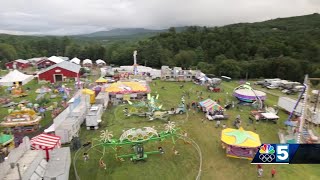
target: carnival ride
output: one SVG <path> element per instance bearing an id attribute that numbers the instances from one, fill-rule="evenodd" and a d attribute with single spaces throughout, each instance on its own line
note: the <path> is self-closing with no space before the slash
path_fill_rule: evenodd
<path id="1" fill-rule="evenodd" d="M 126 116 L 131 116 L 133 115 L 143 117 L 148 117 L 150 121 L 155 120 L 161 120 L 168 121 L 170 115 L 187 113 L 186 112 L 186 110 L 184 97 L 182 97 L 181 102 L 176 109 L 171 109 L 171 111 L 167 111 L 162 109 L 162 104 L 158 103 L 159 95 L 153 96 L 152 97 L 149 93 L 147 96 L 147 100 L 145 101 L 141 101 L 137 103 L 133 103 L 130 101 L 127 102 L 132 106 L 129 108 L 125 108 L 124 112 Z"/>
<path id="2" fill-rule="evenodd" d="M 124 157 L 125 158 L 129 158 L 133 163 L 137 163 L 139 161 L 145 161 L 149 156 L 147 155 L 158 154 L 163 154 L 165 153 L 164 149 L 160 146 L 157 150 L 149 151 L 145 151 L 143 144 L 147 143 L 152 142 L 161 142 L 165 140 L 171 138 L 174 147 L 177 140 L 181 139 L 187 144 L 191 144 L 195 148 L 198 153 L 199 159 L 199 166 L 197 175 L 195 180 L 200 180 L 202 169 L 202 162 L 203 162 L 201 150 L 199 146 L 194 140 L 190 138 L 185 135 L 179 134 L 179 128 L 175 128 L 175 122 L 169 122 L 164 125 L 164 131 L 158 132 L 153 128 L 149 127 L 145 127 L 142 129 L 137 129 L 133 128 L 123 132 L 119 139 L 114 139 L 112 132 L 107 130 L 101 131 L 100 138 L 93 139 L 91 147 L 85 151 L 84 155 L 88 158 L 88 153 L 92 150 L 101 154 L 101 156 L 99 159 L 99 167 L 106 170 L 106 164 L 104 161 L 104 157 L 107 153 L 107 148 L 111 148 L 115 153 L 115 159 L 121 162 L 125 161 Z M 76 179 L 81 180 L 77 171 L 77 167 L 76 163 L 78 158 L 78 155 L 81 150 L 85 148 L 78 149 L 73 158 L 73 166 Z M 120 149 L 122 149 L 124 145 L 132 146 L 132 153 L 128 154 L 120 154 Z M 176 149 L 175 152 L 176 155 Z"/>
<path id="3" fill-rule="evenodd" d="M 226 149 L 226 153 L 228 157 L 238 158 L 252 160 L 258 149 L 261 145 L 260 139 L 258 134 L 255 133 L 250 131 L 246 131 L 241 127 L 238 129 L 227 128 L 223 130 L 222 130 L 221 134 L 222 148 Z"/>
<path id="4" fill-rule="evenodd" d="M 233 95 L 240 101 L 240 104 L 251 103 L 252 105 L 256 105 L 258 109 L 262 109 L 263 107 L 263 101 L 266 100 L 266 93 L 262 92 L 263 91 L 254 90 L 250 85 L 250 83 L 245 83 L 247 84 L 243 84 L 235 88 L 234 91 Z"/>
<path id="5" fill-rule="evenodd" d="M 145 151 L 143 144 L 146 143 L 156 141 L 163 141 L 168 138 L 172 139 L 173 144 L 175 144 L 175 139 L 174 137 L 178 135 L 177 131 L 179 130 L 175 128 L 175 122 L 168 122 L 165 126 L 165 130 L 158 133 L 154 128 L 150 127 L 145 127 L 142 129 L 137 129 L 133 128 L 123 132 L 119 139 L 114 139 L 111 131 L 105 130 L 101 131 L 100 139 L 93 139 L 92 147 L 85 153 L 89 153 L 90 150 L 93 149 L 102 154 L 100 161 L 102 160 L 106 153 L 106 148 L 110 147 L 116 152 L 115 156 L 117 160 L 124 161 L 124 158 L 130 158 L 131 161 L 135 163 L 138 161 L 144 160 L 148 158 L 148 155 L 155 154 L 163 154 L 164 152 L 161 146 L 157 150 L 151 151 Z M 119 150 L 125 145 L 128 145 L 132 147 L 134 153 L 126 154 L 119 154 Z"/>
<path id="6" fill-rule="evenodd" d="M 37 115 L 35 111 L 31 109 L 27 108 L 20 110 L 15 110 L 12 112 L 7 116 L 3 119 L 5 120 L 0 123 L 0 127 L 2 127 L 6 128 L 6 131 L 9 132 L 31 132 L 36 131 L 39 127 L 40 119 L 41 121 L 42 117 Z"/>
<path id="7" fill-rule="evenodd" d="M 299 96 L 286 122 L 285 123 L 287 126 L 287 131 L 285 132 L 281 130 L 278 132 L 280 143 L 306 143 L 310 144 L 319 143 L 320 138 L 313 133 L 312 129 L 307 125 L 315 122 L 313 118 L 317 111 L 318 97 L 314 104 L 311 104 L 313 100 L 312 101 L 311 94 L 311 84 L 310 80 L 315 80 L 319 82 L 320 78 L 309 78 L 307 74 L 305 77 L 303 86 L 304 86 L 303 90 Z M 301 112 L 299 113 L 295 112 L 303 98 Z"/>

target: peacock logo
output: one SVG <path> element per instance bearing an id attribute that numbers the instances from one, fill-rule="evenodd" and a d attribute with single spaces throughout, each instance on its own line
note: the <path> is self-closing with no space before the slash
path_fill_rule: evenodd
<path id="1" fill-rule="evenodd" d="M 264 144 L 264 145 L 260 147 L 259 153 L 262 154 L 274 154 L 275 152 L 274 147 L 272 145 L 268 144 Z"/>

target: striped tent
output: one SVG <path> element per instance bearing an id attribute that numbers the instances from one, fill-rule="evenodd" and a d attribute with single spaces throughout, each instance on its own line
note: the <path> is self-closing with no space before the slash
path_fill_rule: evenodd
<path id="1" fill-rule="evenodd" d="M 59 148 L 61 147 L 61 143 L 60 139 L 62 139 L 58 136 L 53 135 L 49 134 L 48 134 L 43 133 L 39 135 L 34 137 L 30 140 L 30 142 L 32 149 L 43 150 L 51 150 L 55 148 Z"/>
<path id="2" fill-rule="evenodd" d="M 214 101 L 210 99 L 206 99 L 206 100 L 199 102 L 200 106 L 207 111 L 214 110 L 222 110 L 222 107 Z"/>

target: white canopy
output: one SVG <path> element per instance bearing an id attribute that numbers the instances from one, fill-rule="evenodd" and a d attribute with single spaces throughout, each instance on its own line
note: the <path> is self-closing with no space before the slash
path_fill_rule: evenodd
<path id="1" fill-rule="evenodd" d="M 100 59 L 98 59 L 97 61 L 96 59 L 96 64 L 106 64 L 106 62 Z"/>
<path id="2" fill-rule="evenodd" d="M 17 70 L 14 70 L 10 72 L 6 75 L 0 80 L 0 85 L 5 86 L 14 86 L 12 85 L 16 82 L 22 82 L 22 85 L 26 84 L 34 78 L 34 76 L 32 75 L 28 75 L 24 74 Z"/>
<path id="3" fill-rule="evenodd" d="M 88 59 L 84 59 L 86 60 L 83 60 L 83 64 L 92 64 L 92 60 Z"/>
<path id="4" fill-rule="evenodd" d="M 80 65 L 81 60 L 76 57 L 74 57 L 74 58 L 70 60 L 70 62 Z"/>
<path id="5" fill-rule="evenodd" d="M 277 114 L 269 113 L 261 113 L 261 115 L 267 119 L 279 119 L 279 116 L 275 115 Z"/>

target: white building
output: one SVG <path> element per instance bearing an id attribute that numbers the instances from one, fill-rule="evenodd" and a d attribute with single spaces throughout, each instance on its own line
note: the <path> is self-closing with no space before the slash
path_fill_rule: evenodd
<path id="1" fill-rule="evenodd" d="M 192 81 L 197 75 L 200 71 L 198 70 L 184 70 L 180 67 L 175 67 L 172 69 L 168 67 L 170 66 L 162 66 L 161 69 L 161 78 L 162 80 L 171 81 Z"/>

